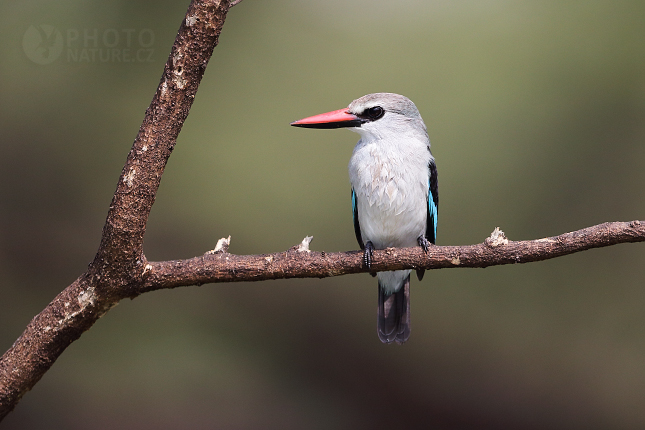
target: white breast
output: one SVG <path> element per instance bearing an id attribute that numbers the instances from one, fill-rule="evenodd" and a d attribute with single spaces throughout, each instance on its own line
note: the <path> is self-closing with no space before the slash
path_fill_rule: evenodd
<path id="1" fill-rule="evenodd" d="M 368 141 L 363 138 L 357 143 L 349 164 L 350 181 L 356 194 L 360 228 L 363 242 L 371 241 L 376 249 L 391 247 L 408 247 L 417 245 L 417 238 L 425 234 L 426 226 L 428 187 L 428 165 L 432 157 L 424 140 L 406 137 L 398 139 L 376 139 Z"/>

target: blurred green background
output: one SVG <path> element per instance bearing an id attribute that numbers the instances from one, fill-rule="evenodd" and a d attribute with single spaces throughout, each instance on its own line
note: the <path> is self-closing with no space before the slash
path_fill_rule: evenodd
<path id="1" fill-rule="evenodd" d="M 288 127 L 292 120 L 342 107 L 363 94 L 384 91 L 404 94 L 415 102 L 427 124 L 439 170 L 440 202 L 438 245 L 481 243 L 497 225 L 513 240 L 546 237 L 604 222 L 645 219 L 645 2 L 612 0 L 516 2 L 496 0 L 443 1 L 328 0 L 324 2 L 246 0 L 232 9 L 165 174 L 147 228 L 145 251 L 150 260 L 188 258 L 212 249 L 219 238 L 232 235 L 231 253 L 250 254 L 283 251 L 312 234 L 314 250 L 336 251 L 357 249 L 351 221 L 347 164 L 358 135 L 343 130 L 313 131 Z M 402 347 L 381 345 L 375 333 L 376 281 L 366 274 L 329 279 L 210 285 L 155 292 L 121 303 L 74 343 L 2 424 L 5 429 L 170 429 L 175 428 L 288 429 L 425 428 L 622 429 L 645 428 L 645 244 L 626 244 L 527 265 L 432 271 L 412 288 L 412 338 Z M 94 256 L 117 179 L 155 88 L 189 1 L 9 1 L 0 4 L 0 280 L 0 350 L 7 350 L 33 316 L 85 269 Z M 37 50 L 43 34 L 51 35 L 49 57 Z"/>

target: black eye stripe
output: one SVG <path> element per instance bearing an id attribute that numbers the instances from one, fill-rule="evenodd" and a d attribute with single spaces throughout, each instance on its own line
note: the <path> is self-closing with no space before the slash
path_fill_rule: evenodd
<path id="1" fill-rule="evenodd" d="M 376 106 L 364 110 L 361 114 L 357 115 L 361 118 L 364 119 L 371 121 L 374 121 L 379 119 L 384 115 L 385 111 L 382 107 L 378 106 Z"/>

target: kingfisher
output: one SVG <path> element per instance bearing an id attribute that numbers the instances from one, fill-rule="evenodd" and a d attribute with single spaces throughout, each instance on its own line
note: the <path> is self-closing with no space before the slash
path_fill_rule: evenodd
<path id="1" fill-rule="evenodd" d="M 435 160 L 431 152 L 427 129 L 415 104 L 404 96 L 391 93 L 373 93 L 354 100 L 348 107 L 295 121 L 291 126 L 325 129 L 346 128 L 359 134 L 360 138 L 355 147 L 349 163 L 354 230 L 359 245 L 363 251 L 363 265 L 371 269 L 373 250 L 391 247 L 407 247 L 420 246 L 427 253 L 430 246 L 436 243 L 438 207 L 438 178 Z M 377 332 L 382 343 L 402 343 L 408 340 L 410 333 L 410 270 L 371 272 L 378 280 Z M 423 278 L 424 270 L 420 269 L 416 271 L 419 281 Z"/>

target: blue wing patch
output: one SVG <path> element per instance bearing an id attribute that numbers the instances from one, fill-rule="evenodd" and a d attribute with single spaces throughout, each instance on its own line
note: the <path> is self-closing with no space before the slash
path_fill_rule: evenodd
<path id="1" fill-rule="evenodd" d="M 438 212 L 438 176 L 436 166 L 433 160 L 429 163 L 428 200 L 427 224 L 426 233 L 426 237 L 429 242 L 436 243 Z"/>

